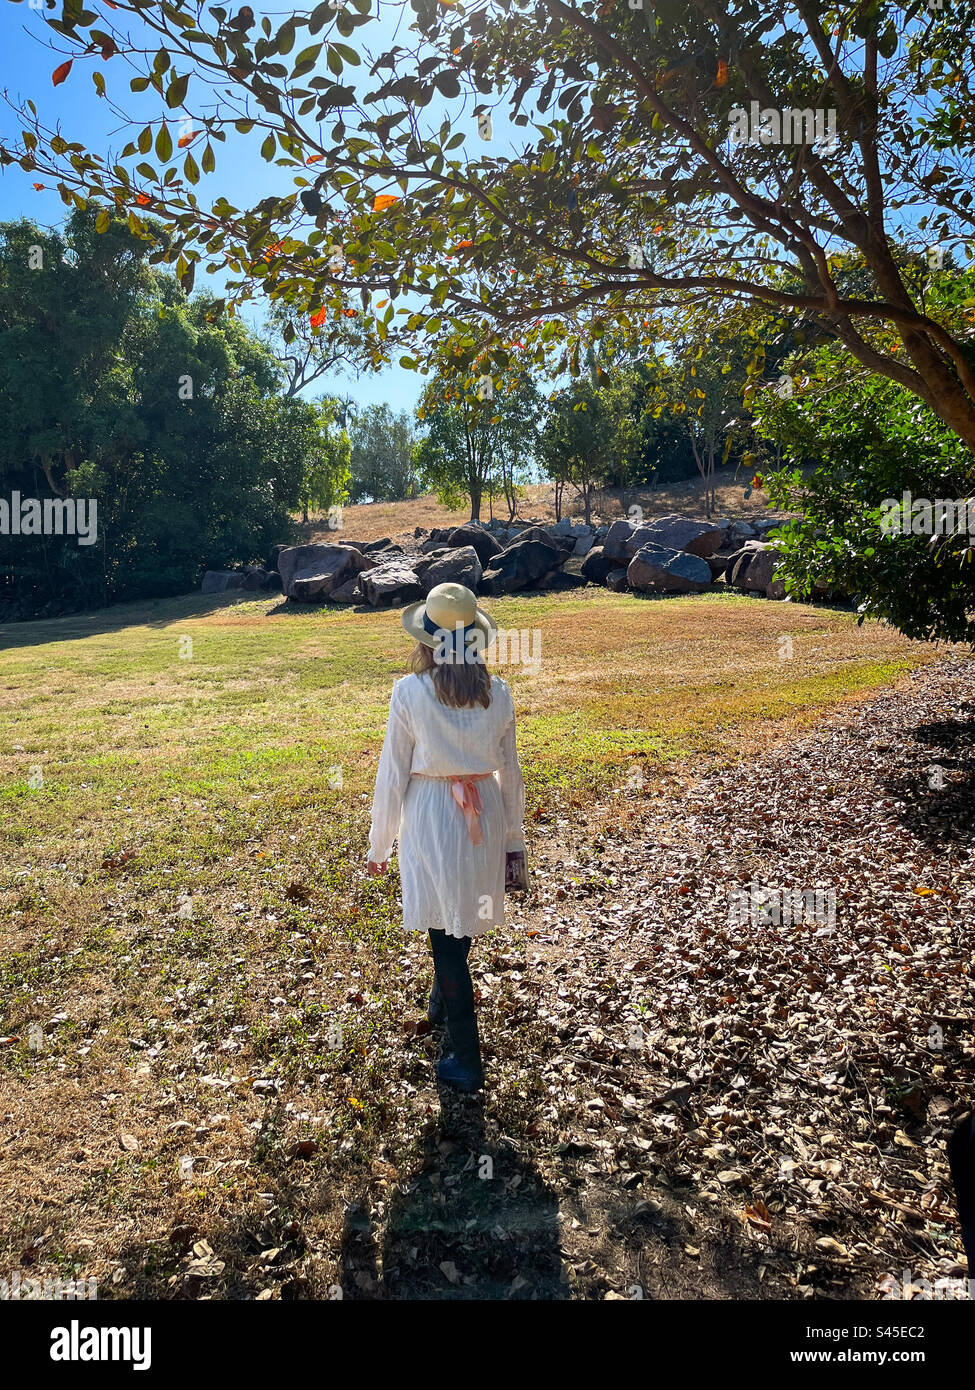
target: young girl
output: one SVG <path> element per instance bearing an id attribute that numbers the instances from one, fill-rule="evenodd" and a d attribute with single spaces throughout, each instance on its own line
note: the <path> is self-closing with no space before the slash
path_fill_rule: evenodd
<path id="1" fill-rule="evenodd" d="M 412 674 L 395 681 L 374 794 L 368 873 L 384 873 L 397 834 L 404 921 L 407 930 L 429 932 L 435 975 L 430 1001 L 430 1022 L 436 1026 L 446 1021 L 452 1049 L 436 1066 L 439 1080 L 462 1091 L 474 1091 L 484 1085 L 471 980 L 467 960 L 472 938 L 503 922 L 506 852 L 523 850 L 524 787 L 516 753 L 513 701 L 507 684 L 488 670 L 482 654 L 496 635 L 496 627 L 467 587 L 449 582 L 432 588 L 425 602 L 412 605 L 402 612 L 403 627 L 417 642 L 411 660 Z"/>

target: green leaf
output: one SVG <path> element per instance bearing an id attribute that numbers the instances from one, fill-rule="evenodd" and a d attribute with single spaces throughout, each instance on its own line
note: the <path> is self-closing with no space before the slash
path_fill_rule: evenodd
<path id="1" fill-rule="evenodd" d="M 321 43 L 306 48 L 297 55 L 291 77 L 298 77 L 304 75 L 313 70 L 317 63 L 322 47 Z"/>
<path id="2" fill-rule="evenodd" d="M 156 154 L 159 159 L 164 162 L 168 162 L 171 157 L 173 148 L 172 140 L 168 127 L 164 121 L 157 135 L 155 143 Z"/>
<path id="3" fill-rule="evenodd" d="M 140 153 L 148 153 L 152 147 L 153 140 L 151 128 L 147 126 L 139 133 L 137 140 L 137 145 Z"/>
<path id="4" fill-rule="evenodd" d="M 332 4 L 326 1 L 316 6 L 309 19 L 308 29 L 311 34 L 318 33 L 333 16 L 335 12 Z"/>
<path id="5" fill-rule="evenodd" d="M 199 181 L 200 173 L 199 168 L 192 154 L 188 151 L 183 164 L 184 175 L 190 183 L 195 184 Z"/>
<path id="6" fill-rule="evenodd" d="M 883 58 L 888 59 L 894 56 L 898 45 L 898 33 L 894 24 L 890 23 L 880 35 L 878 41 L 878 52 Z"/>
<path id="7" fill-rule="evenodd" d="M 456 74 L 450 69 L 439 72 L 434 79 L 434 84 L 439 92 L 447 98 L 456 98 L 460 92 L 460 87 Z"/>
<path id="8" fill-rule="evenodd" d="M 293 19 L 288 19 L 281 27 L 278 32 L 276 46 L 278 54 L 283 55 L 289 54 L 294 45 L 296 34 L 296 26 Z"/>
<path id="9" fill-rule="evenodd" d="M 102 209 L 98 214 L 96 218 L 95 225 L 96 232 L 100 234 L 106 232 L 109 228 L 111 220 L 110 214 L 107 209 Z"/>
<path id="10" fill-rule="evenodd" d="M 169 85 L 166 92 L 166 98 L 167 106 L 171 109 L 178 107 L 184 102 L 188 86 L 189 74 L 185 74 L 174 79 Z"/>
<path id="11" fill-rule="evenodd" d="M 261 156 L 267 161 L 273 159 L 276 149 L 276 143 L 274 134 L 270 133 L 265 139 L 261 147 Z"/>

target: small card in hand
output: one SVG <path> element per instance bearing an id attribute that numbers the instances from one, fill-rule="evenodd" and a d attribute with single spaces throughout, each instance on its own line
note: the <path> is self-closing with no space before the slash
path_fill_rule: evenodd
<path id="1" fill-rule="evenodd" d="M 506 856 L 505 879 L 505 892 L 528 891 L 528 873 L 526 852 L 521 850 L 507 852 Z"/>

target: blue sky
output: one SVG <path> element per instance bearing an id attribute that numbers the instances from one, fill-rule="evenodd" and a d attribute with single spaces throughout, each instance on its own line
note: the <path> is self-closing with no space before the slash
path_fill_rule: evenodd
<path id="1" fill-rule="evenodd" d="M 109 147 L 119 149 L 131 136 L 96 92 L 90 74 L 96 67 L 104 74 L 109 95 L 141 124 L 162 114 L 157 95 L 130 93 L 127 80 L 137 72 L 122 68 L 117 58 L 105 63 L 96 57 L 77 60 L 66 82 L 54 88 L 50 76 L 72 51 L 52 51 L 49 45 L 56 38 L 29 5 L 0 0 L 0 40 L 4 57 L 4 85 L 14 106 L 32 98 L 43 125 L 60 125 L 62 134 L 101 154 Z M 229 129 L 226 144 L 216 147 L 218 159 L 215 173 L 203 176 L 196 190 L 202 205 L 222 195 L 241 208 L 256 202 L 255 179 L 266 187 L 277 177 L 285 190 L 293 188 L 291 171 L 275 170 L 258 156 L 258 143 Z M 395 409 L 414 407 L 427 378 L 394 365 L 380 373 L 337 376 L 315 383 L 312 394 L 332 392 L 352 395 L 361 405 L 386 401 Z M 36 191 L 32 185 L 39 177 L 14 166 L 0 170 L 0 220 L 29 216 L 48 228 L 62 225 L 67 210 L 55 190 Z M 414 18 L 408 5 L 381 3 L 379 15 L 344 42 L 378 53 L 385 49 L 400 24 L 400 41 L 407 45 L 412 37 L 401 32 Z M 15 112 L 0 104 L 0 135 L 11 143 L 18 143 L 20 128 Z M 199 275 L 197 285 L 223 289 L 218 277 Z M 255 323 L 261 318 L 261 309 L 245 306 L 244 317 Z M 348 70 L 353 80 L 366 79 L 366 67 Z M 126 14 L 118 26 L 132 32 L 135 21 Z M 287 11 L 267 11 L 279 24 Z"/>

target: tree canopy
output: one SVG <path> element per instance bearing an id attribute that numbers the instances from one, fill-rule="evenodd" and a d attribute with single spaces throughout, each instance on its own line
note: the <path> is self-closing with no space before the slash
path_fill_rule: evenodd
<path id="1" fill-rule="evenodd" d="M 158 249 L 189 285 L 201 260 L 231 275 L 231 298 L 263 291 L 320 327 L 343 315 L 362 317 L 363 357 L 378 365 L 401 347 L 407 362 L 424 359 L 439 334 L 458 336 L 467 358 L 503 372 L 514 352 L 575 370 L 581 343 L 614 331 L 640 342 L 655 312 L 717 297 L 746 298 L 830 327 L 858 362 L 915 394 L 971 448 L 975 446 L 975 389 L 971 345 L 975 295 L 935 308 L 926 301 L 922 274 L 930 248 L 969 247 L 973 229 L 971 162 L 974 127 L 972 4 L 820 3 L 816 0 L 580 0 L 412 0 L 414 22 L 387 51 L 368 52 L 371 0 L 319 4 L 276 18 L 181 1 L 118 0 L 107 18 L 64 0 L 46 22 L 58 50 L 55 83 L 81 81 L 88 66 L 98 95 L 121 104 L 125 87 L 158 94 L 160 111 L 115 156 L 48 127 L 35 101 L 24 106 L 21 142 L 3 146 L 0 159 L 55 179 L 66 202 L 93 199 L 128 216 L 133 235 L 146 235 L 149 211 L 167 227 Z M 201 203 L 197 189 L 231 130 L 252 140 L 262 159 L 291 176 L 294 185 L 238 209 L 224 197 Z M 860 293 L 843 291 L 833 270 L 842 255 L 855 257 L 863 273 Z"/>
<path id="2" fill-rule="evenodd" d="M 0 560 L 12 568 L 14 598 L 24 613 L 105 602 L 111 599 L 183 592 L 199 580 L 200 570 L 263 559 L 271 545 L 292 534 L 291 510 L 310 497 L 319 506 L 342 500 L 349 442 L 330 428 L 330 410 L 282 393 L 283 371 L 265 344 L 239 320 L 219 313 L 211 295 L 188 296 L 172 276 L 147 266 L 148 245 L 117 219 L 101 234 L 94 231 L 94 213 L 78 210 L 62 233 L 45 232 L 26 220 L 0 224 L 0 479 L 7 497 L 93 499 L 97 504 L 97 542 L 80 547 L 61 535 L 5 536 L 0 543 Z"/>

